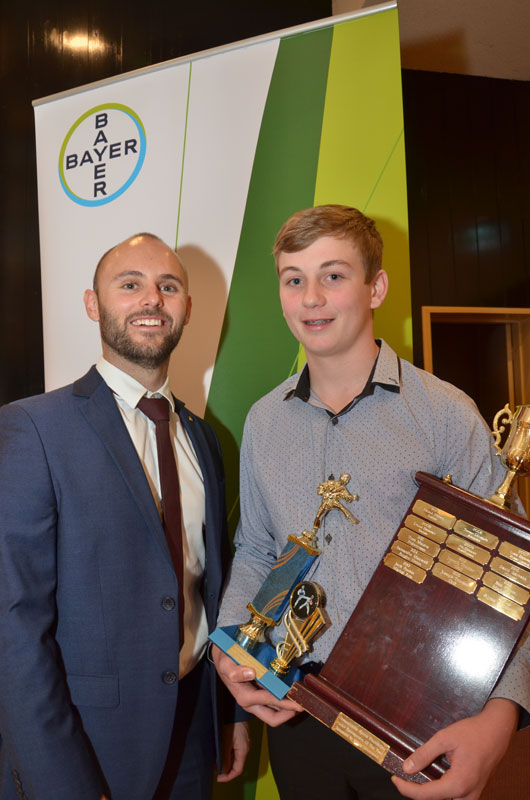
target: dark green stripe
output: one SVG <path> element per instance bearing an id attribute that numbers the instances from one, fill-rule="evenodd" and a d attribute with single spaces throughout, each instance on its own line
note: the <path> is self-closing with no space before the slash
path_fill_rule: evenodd
<path id="1" fill-rule="evenodd" d="M 271 251 L 275 237 L 281 225 L 290 214 L 313 203 L 327 76 L 333 29 L 327 28 L 281 40 L 266 103 L 256 150 L 239 245 L 217 359 L 211 385 L 206 416 L 215 426 L 221 438 L 227 473 L 228 508 L 233 506 L 238 494 L 238 452 L 245 416 L 252 403 L 287 377 L 299 347 L 284 323 L 279 303 L 277 281 Z"/>

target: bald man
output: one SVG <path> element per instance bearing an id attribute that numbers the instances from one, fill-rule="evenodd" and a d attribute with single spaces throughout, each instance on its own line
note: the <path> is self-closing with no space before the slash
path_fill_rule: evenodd
<path id="1" fill-rule="evenodd" d="M 223 760 L 217 719 L 218 702 L 215 671 L 204 657 L 208 632 L 213 629 L 228 556 L 224 507 L 224 475 L 217 438 L 210 426 L 187 410 L 172 394 L 167 381 L 169 359 L 192 312 L 186 272 L 175 251 L 153 234 L 137 234 L 108 251 L 97 264 L 93 287 L 84 293 L 88 318 L 99 324 L 103 356 L 87 374 L 70 386 L 0 408 L 0 766 L 0 800 L 101 800 L 176 800 L 206 800 L 210 795 L 212 770 L 216 753 L 222 781 L 241 773 L 249 743 L 243 722 L 227 725 Z M 165 532 L 156 422 L 140 407 L 144 398 L 158 400 L 169 418 L 169 448 L 179 472 L 181 546 L 180 572 Z"/>

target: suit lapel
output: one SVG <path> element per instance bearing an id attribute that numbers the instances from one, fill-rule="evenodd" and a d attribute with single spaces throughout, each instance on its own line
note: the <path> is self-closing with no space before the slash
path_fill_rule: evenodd
<path id="1" fill-rule="evenodd" d="M 104 445 L 115 464 L 130 492 L 132 499 L 137 505 L 149 528 L 156 538 L 167 560 L 172 563 L 163 528 L 151 491 L 141 464 L 120 412 L 110 389 L 93 366 L 90 371 L 73 385 L 73 394 L 80 398 L 80 411 Z"/>

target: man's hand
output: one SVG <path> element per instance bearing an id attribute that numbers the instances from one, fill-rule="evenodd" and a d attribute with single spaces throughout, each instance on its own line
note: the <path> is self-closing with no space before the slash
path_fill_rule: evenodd
<path id="1" fill-rule="evenodd" d="M 255 676 L 255 671 L 248 667 L 237 665 L 234 661 L 215 646 L 212 646 L 212 657 L 219 675 L 221 679 L 241 707 L 273 727 L 278 726 L 290 719 L 301 710 L 299 706 L 290 700 L 279 700 L 266 690 L 260 688 L 253 683 Z"/>
<path id="2" fill-rule="evenodd" d="M 242 773 L 247 755 L 251 745 L 248 723 L 244 722 L 237 722 L 237 723 L 225 725 L 223 730 L 222 755 L 222 771 L 217 776 L 217 782 L 228 782 L 237 777 Z"/>
<path id="3" fill-rule="evenodd" d="M 439 756 L 445 755 L 451 766 L 442 778 L 421 785 L 408 782 L 395 776 L 391 779 L 402 795 L 413 800 L 478 800 L 491 774 L 505 753 L 517 726 L 519 707 L 510 700 L 495 698 L 490 700 L 478 715 L 457 722 L 438 732 L 425 744 L 417 749 L 403 764 L 404 773 L 412 774 L 423 769 Z"/>

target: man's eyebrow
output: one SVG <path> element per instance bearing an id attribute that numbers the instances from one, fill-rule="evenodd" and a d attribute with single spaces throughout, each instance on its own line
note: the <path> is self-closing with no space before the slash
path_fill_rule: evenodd
<path id="1" fill-rule="evenodd" d="M 130 277 L 146 277 L 146 274 L 140 270 L 134 270 L 126 270 L 114 276 L 113 281 L 118 281 Z M 157 281 L 165 281 L 172 280 L 184 286 L 182 278 L 177 275 L 170 273 L 166 273 L 157 276 Z"/>
<path id="2" fill-rule="evenodd" d="M 280 276 L 286 272 L 290 271 L 297 272 L 301 272 L 300 268 L 294 265 L 289 265 L 279 269 L 278 274 Z"/>
<path id="3" fill-rule="evenodd" d="M 145 274 L 138 270 L 126 270 L 114 276 L 113 280 L 116 281 L 120 280 L 126 277 L 141 277 Z"/>
<path id="4" fill-rule="evenodd" d="M 340 259 L 331 259 L 331 260 L 324 262 L 320 264 L 319 269 L 324 269 L 335 266 L 342 266 L 351 267 L 350 263 L 344 260 Z"/>
<path id="5" fill-rule="evenodd" d="M 336 266 L 343 266 L 351 268 L 351 264 L 348 262 L 341 259 L 331 259 L 321 263 L 318 268 L 320 270 L 328 269 L 328 268 Z M 287 265 L 279 270 L 278 275 L 280 276 L 289 271 L 296 272 L 302 272 L 303 270 L 296 265 Z"/>

